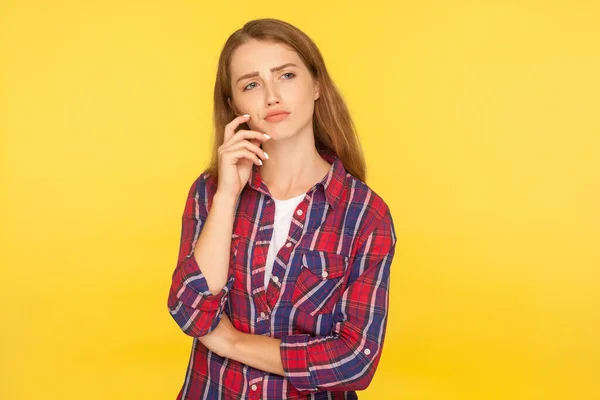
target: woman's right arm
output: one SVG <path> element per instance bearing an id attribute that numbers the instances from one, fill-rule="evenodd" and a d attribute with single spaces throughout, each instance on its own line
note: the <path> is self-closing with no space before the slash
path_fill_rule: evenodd
<path id="1" fill-rule="evenodd" d="M 224 135 L 224 142 L 219 148 L 218 182 L 209 178 L 209 174 L 205 172 L 194 182 L 189 190 L 183 215 L 179 255 L 168 298 L 168 307 L 171 314 L 184 333 L 195 337 L 204 336 L 216 328 L 220 321 L 227 295 L 233 284 L 233 274 L 229 275 L 229 266 L 233 225 L 239 195 L 249 178 L 253 165 L 261 165 L 268 157 L 258 145 L 269 139 L 268 135 L 256 131 L 246 130 L 234 131 L 238 126 L 251 118 L 248 114 L 236 118 L 226 125 Z"/>
<path id="2" fill-rule="evenodd" d="M 183 331 L 190 336 L 199 337 L 207 334 L 217 326 L 229 291 L 233 282 L 233 277 L 229 275 L 229 268 L 231 237 L 237 197 L 214 191 L 214 183 L 207 180 L 207 175 L 203 174 L 194 183 L 188 193 L 182 218 L 182 225 L 178 261 L 174 272 L 168 298 L 168 307 L 171 315 Z M 214 193 L 210 207 L 208 201 L 210 194 Z"/>
<path id="3" fill-rule="evenodd" d="M 204 227 L 198 239 L 194 248 L 194 258 L 205 278 L 210 292 L 215 296 L 220 293 L 228 280 L 228 276 L 232 230 L 235 212 L 237 198 L 232 196 L 216 192 L 213 198 L 212 205 L 205 222 Z"/>

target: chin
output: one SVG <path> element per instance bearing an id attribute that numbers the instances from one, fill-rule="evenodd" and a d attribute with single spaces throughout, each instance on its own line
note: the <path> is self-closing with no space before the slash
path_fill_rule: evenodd
<path id="1" fill-rule="evenodd" d="M 293 137 L 296 133 L 297 131 L 293 129 L 288 128 L 286 129 L 271 129 L 271 131 L 267 132 L 266 133 L 270 135 L 273 139 L 283 139 Z"/>
<path id="2" fill-rule="evenodd" d="M 264 129 L 264 133 L 268 134 L 273 138 L 277 138 L 281 139 L 295 136 L 297 133 L 301 131 L 301 127 L 300 127 L 295 124 L 285 124 L 279 123 L 272 126 L 268 126 Z"/>

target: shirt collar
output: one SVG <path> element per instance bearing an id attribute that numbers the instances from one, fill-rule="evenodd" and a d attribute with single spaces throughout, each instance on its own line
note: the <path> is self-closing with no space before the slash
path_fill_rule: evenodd
<path id="1" fill-rule="evenodd" d="M 331 164 L 329 171 L 315 186 L 319 186 L 323 187 L 327 201 L 334 210 L 341 197 L 344 188 L 345 178 L 347 173 L 339 157 L 333 152 L 329 150 L 320 150 L 319 153 L 325 160 Z M 270 196 L 268 189 L 262 180 L 260 173 L 259 166 L 254 164 L 248 180 L 248 185 L 252 188 L 268 196 Z M 313 189 L 312 187 L 309 192 Z"/>

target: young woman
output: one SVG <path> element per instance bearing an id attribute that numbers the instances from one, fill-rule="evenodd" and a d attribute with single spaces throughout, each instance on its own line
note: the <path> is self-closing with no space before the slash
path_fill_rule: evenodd
<path id="1" fill-rule="evenodd" d="M 388 315 L 390 271 L 396 240 L 392 218 L 387 204 L 365 184 L 365 165 L 360 145 L 346 105 L 330 77 L 317 47 L 304 33 L 288 23 L 274 19 L 251 20 L 229 37 L 220 56 L 214 93 L 215 146 L 211 165 L 191 184 L 183 215 L 179 255 L 168 297 L 169 312 L 185 334 L 194 337 L 188 368 L 178 399 L 357 399 L 356 390 L 364 390 L 372 379 L 380 359 Z"/>

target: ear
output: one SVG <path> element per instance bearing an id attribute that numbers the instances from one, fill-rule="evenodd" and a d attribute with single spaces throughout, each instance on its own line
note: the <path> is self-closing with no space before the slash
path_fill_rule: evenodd
<path id="1" fill-rule="evenodd" d="M 317 81 L 315 81 L 314 86 L 314 91 L 315 89 L 314 96 L 314 100 L 317 100 L 319 97 L 319 82 Z"/>

